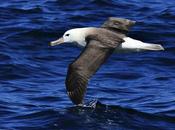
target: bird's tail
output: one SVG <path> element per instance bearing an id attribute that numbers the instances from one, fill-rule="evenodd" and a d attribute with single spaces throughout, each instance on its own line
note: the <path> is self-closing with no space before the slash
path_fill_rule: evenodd
<path id="1" fill-rule="evenodd" d="M 121 45 L 122 50 L 123 49 L 134 50 L 132 51 L 137 50 L 135 51 L 144 50 L 150 50 L 155 51 L 164 50 L 163 46 L 159 44 L 145 43 L 141 41 L 133 39 L 129 37 L 125 37 L 124 39 L 125 43 L 124 41 Z"/>

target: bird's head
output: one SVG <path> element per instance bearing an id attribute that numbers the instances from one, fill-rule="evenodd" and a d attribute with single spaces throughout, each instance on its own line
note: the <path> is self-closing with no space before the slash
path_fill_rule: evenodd
<path id="1" fill-rule="evenodd" d="M 75 43 L 80 44 L 78 45 L 84 44 L 85 40 L 86 33 L 86 29 L 80 28 L 75 28 L 77 29 L 72 29 L 65 32 L 62 37 L 57 40 L 50 42 L 50 45 L 53 46 L 58 45 L 62 43 Z"/>

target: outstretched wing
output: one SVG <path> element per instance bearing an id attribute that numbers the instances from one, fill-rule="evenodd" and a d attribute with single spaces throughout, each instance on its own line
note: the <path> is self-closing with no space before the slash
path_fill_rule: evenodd
<path id="1" fill-rule="evenodd" d="M 130 19 L 119 18 L 113 17 L 109 17 L 107 21 L 103 22 L 105 23 L 100 27 L 105 28 L 112 31 L 116 32 L 120 32 L 124 34 L 126 34 L 129 30 L 129 28 L 135 24 L 135 21 L 129 20 Z"/>
<path id="2" fill-rule="evenodd" d="M 66 86 L 67 92 L 70 98 L 74 104 L 81 104 L 83 103 L 83 99 L 85 94 L 89 78 L 95 73 L 106 60 L 111 54 L 115 48 L 116 47 L 122 42 L 122 39 L 117 39 L 119 40 L 114 43 L 109 44 L 101 43 L 100 41 L 92 39 L 94 38 L 92 37 L 90 37 L 85 40 L 87 40 L 87 44 L 85 48 L 78 58 L 72 63 L 69 66 L 67 75 L 66 80 Z"/>

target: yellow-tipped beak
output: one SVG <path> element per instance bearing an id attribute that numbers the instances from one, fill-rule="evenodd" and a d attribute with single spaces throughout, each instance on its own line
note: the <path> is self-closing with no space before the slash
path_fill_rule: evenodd
<path id="1" fill-rule="evenodd" d="M 50 44 L 48 45 L 52 46 L 58 45 L 65 42 L 64 41 L 64 40 L 62 36 L 61 38 L 60 38 L 57 40 L 50 42 Z"/>

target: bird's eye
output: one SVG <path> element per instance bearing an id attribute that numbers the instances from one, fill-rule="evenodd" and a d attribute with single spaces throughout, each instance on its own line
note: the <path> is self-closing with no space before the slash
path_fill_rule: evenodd
<path id="1" fill-rule="evenodd" d="M 71 34 L 67 34 L 64 36 L 69 36 Z"/>

